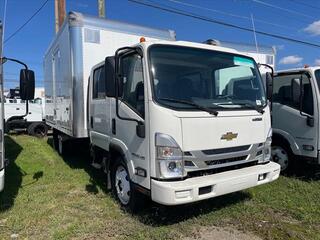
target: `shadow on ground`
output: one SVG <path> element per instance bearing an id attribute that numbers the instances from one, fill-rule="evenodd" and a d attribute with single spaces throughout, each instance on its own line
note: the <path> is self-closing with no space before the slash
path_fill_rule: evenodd
<path id="1" fill-rule="evenodd" d="M 170 225 L 204 214 L 221 209 L 245 200 L 250 199 L 249 193 L 243 192 L 238 192 L 232 194 L 198 202 L 193 204 L 170 207 L 160 205 L 149 201 L 140 212 L 132 216 L 141 222 L 141 223 L 154 226 Z M 88 146 L 85 146 L 84 143 L 73 143 L 72 145 L 68 146 L 69 150 L 66 155 L 63 156 L 63 160 L 73 169 L 83 169 L 89 174 L 90 178 L 89 182 L 85 187 L 85 189 L 88 193 L 95 194 L 99 193 L 99 188 L 103 190 L 105 194 L 111 194 L 106 187 L 106 175 L 102 173 L 102 171 L 95 169 L 90 165 Z M 48 138 L 47 143 L 53 147 L 53 143 L 52 138 Z"/>
<path id="2" fill-rule="evenodd" d="M 106 185 L 106 178 L 105 174 L 101 171 L 94 168 L 90 165 L 90 155 L 89 150 L 88 143 L 84 141 L 75 141 L 68 143 L 66 153 L 62 156 L 63 160 L 67 163 L 70 168 L 75 169 L 82 169 L 86 171 L 90 177 L 89 183 L 85 186 L 85 190 L 90 193 L 94 194 L 98 194 L 98 185 L 106 194 L 108 191 Z M 47 143 L 53 148 L 53 141 L 52 137 L 48 137 Z"/>
<path id="3" fill-rule="evenodd" d="M 285 174 L 288 177 L 296 178 L 300 180 L 308 182 L 313 181 L 319 181 L 320 179 L 320 165 L 312 164 L 308 163 L 303 159 L 299 159 L 297 162 L 295 167 L 290 172 Z"/>
<path id="4" fill-rule="evenodd" d="M 3 192 L 0 193 L 0 212 L 5 211 L 11 208 L 14 204 L 14 202 L 20 188 L 21 188 L 22 178 L 26 173 L 17 165 L 16 160 L 18 156 L 22 151 L 22 147 L 17 143 L 9 136 L 5 136 L 5 150 L 6 158 L 10 160 L 9 164 L 5 170 L 5 186 Z"/>
<path id="5" fill-rule="evenodd" d="M 134 216 L 136 218 L 142 223 L 148 225 L 159 227 L 160 226 L 165 226 L 174 224 L 185 221 L 189 219 L 195 218 L 202 215 L 228 207 L 251 198 L 250 194 L 246 192 L 238 192 L 234 193 L 194 203 L 185 205 L 171 206 L 164 206 L 153 203 L 150 203 L 149 206 Z"/>

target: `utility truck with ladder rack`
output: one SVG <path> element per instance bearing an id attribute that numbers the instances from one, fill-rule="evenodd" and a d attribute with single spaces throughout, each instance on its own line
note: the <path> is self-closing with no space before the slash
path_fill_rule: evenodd
<path id="1" fill-rule="evenodd" d="M 241 54 L 234 49 L 175 40 L 174 32 L 148 28 L 104 19 L 91 17 L 79 13 L 71 12 L 68 16 L 46 55 L 44 61 L 46 100 L 46 121 L 54 130 L 54 142 L 62 155 L 66 141 L 85 138 L 89 139 L 93 164 L 103 169 L 109 184 L 121 204 L 134 209 L 141 204 L 141 197 L 146 195 L 156 202 L 166 205 L 175 205 L 188 203 L 210 198 L 271 182 L 279 178 L 280 166 L 270 161 L 270 151 L 272 134 L 269 109 L 265 92 L 258 67 L 254 59 Z"/>

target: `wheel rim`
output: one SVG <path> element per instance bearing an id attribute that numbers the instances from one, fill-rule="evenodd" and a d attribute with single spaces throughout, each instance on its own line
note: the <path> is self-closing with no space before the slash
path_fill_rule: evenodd
<path id="1" fill-rule="evenodd" d="M 281 168 L 281 171 L 286 170 L 288 168 L 289 162 L 289 156 L 288 154 L 282 147 L 278 146 L 272 146 L 272 154 L 271 152 L 272 157 L 272 161 L 277 163 L 280 164 Z"/>
<path id="2" fill-rule="evenodd" d="M 128 173 L 124 167 L 120 165 L 117 169 L 116 171 L 115 180 L 115 186 L 117 193 L 117 195 L 122 204 L 126 205 L 129 203 L 130 199 L 130 185 Z"/>
<path id="3" fill-rule="evenodd" d="M 43 127 L 39 126 L 35 129 L 35 135 L 39 137 L 41 137 L 45 136 L 45 129 Z"/>

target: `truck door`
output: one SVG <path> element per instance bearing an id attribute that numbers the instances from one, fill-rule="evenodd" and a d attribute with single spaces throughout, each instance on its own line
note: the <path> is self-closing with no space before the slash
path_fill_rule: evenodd
<path id="1" fill-rule="evenodd" d="M 312 85 L 309 77 L 306 73 L 300 72 L 302 73 L 280 74 L 274 78 L 273 95 L 272 121 L 274 133 L 280 132 L 293 140 L 295 143 L 291 142 L 291 145 L 296 144 L 300 151 L 302 156 L 313 157 L 317 157 L 317 145 L 318 133 L 315 127 L 318 125 L 316 117 L 314 120 L 314 127 L 309 125 L 307 119 L 312 119 L 318 109 L 314 108 L 316 103 L 314 97 Z M 303 90 L 304 94 L 299 103 L 295 102 L 293 98 L 293 87 L 294 81 L 297 81 L 302 78 Z M 294 152 L 296 150 L 292 147 L 291 147 Z M 298 154 L 298 151 L 293 153 Z"/>
<path id="2" fill-rule="evenodd" d="M 90 99 L 90 117 L 89 122 L 90 134 L 92 142 L 95 145 L 105 149 L 109 142 L 110 130 L 110 99 L 106 97 L 106 81 L 104 69 L 104 65 L 103 65 L 93 70 L 91 83 L 90 81 L 91 87 L 89 88 L 93 90 L 89 93 Z"/>
<path id="3" fill-rule="evenodd" d="M 124 118 L 129 118 L 144 122 L 147 133 L 148 126 L 148 122 L 146 118 L 148 117 L 145 106 L 145 93 L 143 71 L 143 64 L 142 59 L 137 53 L 132 53 L 121 57 L 121 74 L 123 77 L 123 92 L 119 99 L 119 115 Z M 127 147 L 131 159 L 126 159 L 132 161 L 135 169 L 140 168 L 145 170 L 146 174 L 149 174 L 149 156 L 148 133 L 145 138 L 137 137 L 136 129 L 137 123 L 134 121 L 123 120 L 118 118 L 114 109 L 113 114 L 113 122 L 115 120 L 114 137 L 125 143 Z M 146 177 L 142 177 L 135 175 L 135 182 L 147 188 L 149 188 L 150 183 Z"/>

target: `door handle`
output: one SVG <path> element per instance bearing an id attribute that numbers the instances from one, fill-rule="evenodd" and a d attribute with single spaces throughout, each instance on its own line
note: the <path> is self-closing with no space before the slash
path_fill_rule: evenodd
<path id="1" fill-rule="evenodd" d="M 92 129 L 93 127 L 93 116 L 91 116 L 90 119 L 90 125 Z"/>

